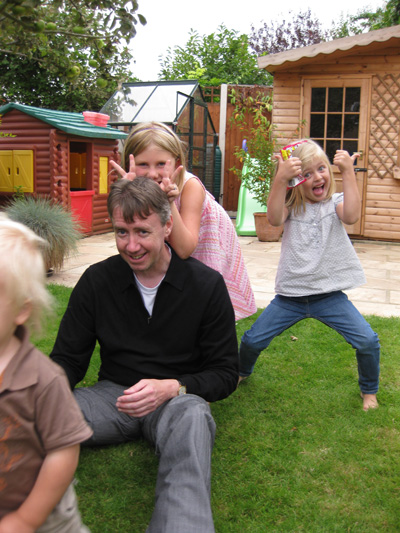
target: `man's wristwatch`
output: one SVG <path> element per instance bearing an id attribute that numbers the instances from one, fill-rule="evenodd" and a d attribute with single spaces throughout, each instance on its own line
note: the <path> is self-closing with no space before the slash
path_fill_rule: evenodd
<path id="1" fill-rule="evenodd" d="M 179 381 L 178 380 L 179 386 L 178 391 L 178 395 L 182 395 L 186 394 L 187 390 L 186 389 L 186 385 L 185 385 Z"/>

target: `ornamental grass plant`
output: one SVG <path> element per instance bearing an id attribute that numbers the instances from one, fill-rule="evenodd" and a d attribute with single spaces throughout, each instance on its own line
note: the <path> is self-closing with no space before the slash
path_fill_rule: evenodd
<path id="1" fill-rule="evenodd" d="M 20 196 L 16 195 L 6 209 L 6 213 L 10 218 L 27 226 L 39 236 L 48 242 L 48 246 L 44 249 L 44 255 L 46 270 L 54 269 L 55 271 L 60 270 L 65 259 L 77 251 L 77 245 L 82 236 L 79 224 L 72 216 L 70 212 L 65 209 L 59 204 L 47 198 L 28 196 Z"/>
<path id="2" fill-rule="evenodd" d="M 400 335 L 400 318 L 382 318 L 370 315 L 367 319 L 379 336 L 382 349 L 379 409 L 364 412 L 358 390 L 356 361 L 354 351 L 339 334 L 314 319 L 304 320 L 277 337 L 258 359 L 254 373 L 228 399 L 210 405 L 218 428 L 212 461 L 212 503 L 216 533 L 306 532 L 310 533 L 353 532 L 366 533 L 399 531 L 400 487 L 400 368 L 399 361 Z M 86 525 L 95 533 L 144 532 L 149 522 L 154 504 L 154 493 L 157 471 L 157 458 L 153 449 L 144 440 L 123 445 L 82 449 L 77 475 L 79 506 Z M 58 301 L 57 313 L 44 338 L 34 342 L 47 354 L 51 350 L 71 289 L 50 284 L 49 289 Z M 82 386 L 97 381 L 99 355 L 97 350 Z M 237 322 L 238 340 L 255 320 L 255 316 Z"/>

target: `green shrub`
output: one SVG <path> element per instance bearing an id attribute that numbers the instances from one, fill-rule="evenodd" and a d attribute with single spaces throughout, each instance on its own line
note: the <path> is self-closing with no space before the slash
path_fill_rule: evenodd
<path id="1" fill-rule="evenodd" d="M 31 196 L 24 197 L 15 197 L 5 211 L 11 219 L 27 226 L 39 236 L 49 243 L 44 252 L 45 260 L 45 264 L 47 271 L 51 269 L 58 270 L 62 267 L 64 260 L 70 255 L 77 251 L 77 243 L 82 236 L 80 232 L 80 227 L 78 222 L 74 220 L 71 214 L 60 205 L 47 198 L 35 198 Z"/>

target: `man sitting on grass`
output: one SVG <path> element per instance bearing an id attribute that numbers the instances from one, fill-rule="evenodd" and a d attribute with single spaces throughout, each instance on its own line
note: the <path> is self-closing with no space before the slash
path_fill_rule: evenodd
<path id="1" fill-rule="evenodd" d="M 108 210 L 113 223 L 119 254 L 88 268 L 72 292 L 67 310 L 62 320 L 51 358 L 64 368 L 72 388 L 85 377 L 96 342 L 100 345 L 101 364 L 98 382 L 91 387 L 74 389 L 75 397 L 94 433 L 85 445 L 119 444 L 143 436 L 155 446 L 159 459 L 155 506 L 148 532 L 191 533 L 206 533 L 214 531 L 210 500 L 211 453 L 215 434 L 215 426 L 208 403 L 225 398 L 235 390 L 238 380 L 238 357 L 234 313 L 222 275 L 192 258 L 182 261 L 165 242 L 173 229 L 168 195 L 154 182 L 146 178 L 137 178 L 133 181 L 121 180 L 112 186 L 108 200 Z"/>

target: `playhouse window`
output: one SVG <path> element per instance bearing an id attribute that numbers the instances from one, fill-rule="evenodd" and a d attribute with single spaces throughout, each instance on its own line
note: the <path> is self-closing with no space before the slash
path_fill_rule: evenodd
<path id="1" fill-rule="evenodd" d="M 0 192 L 10 192 L 14 193 L 19 189 L 25 193 L 34 192 L 33 150 L 2 150 L 0 153 Z"/>
<path id="2" fill-rule="evenodd" d="M 72 191 L 83 191 L 92 189 L 92 176 L 93 172 L 92 167 L 92 163 L 93 155 L 92 157 L 93 148 L 92 143 L 79 142 L 70 142 L 69 149 L 69 167 L 70 189 Z"/>
<path id="3" fill-rule="evenodd" d="M 99 160 L 99 194 L 107 194 L 108 192 L 108 157 L 100 157 Z"/>

